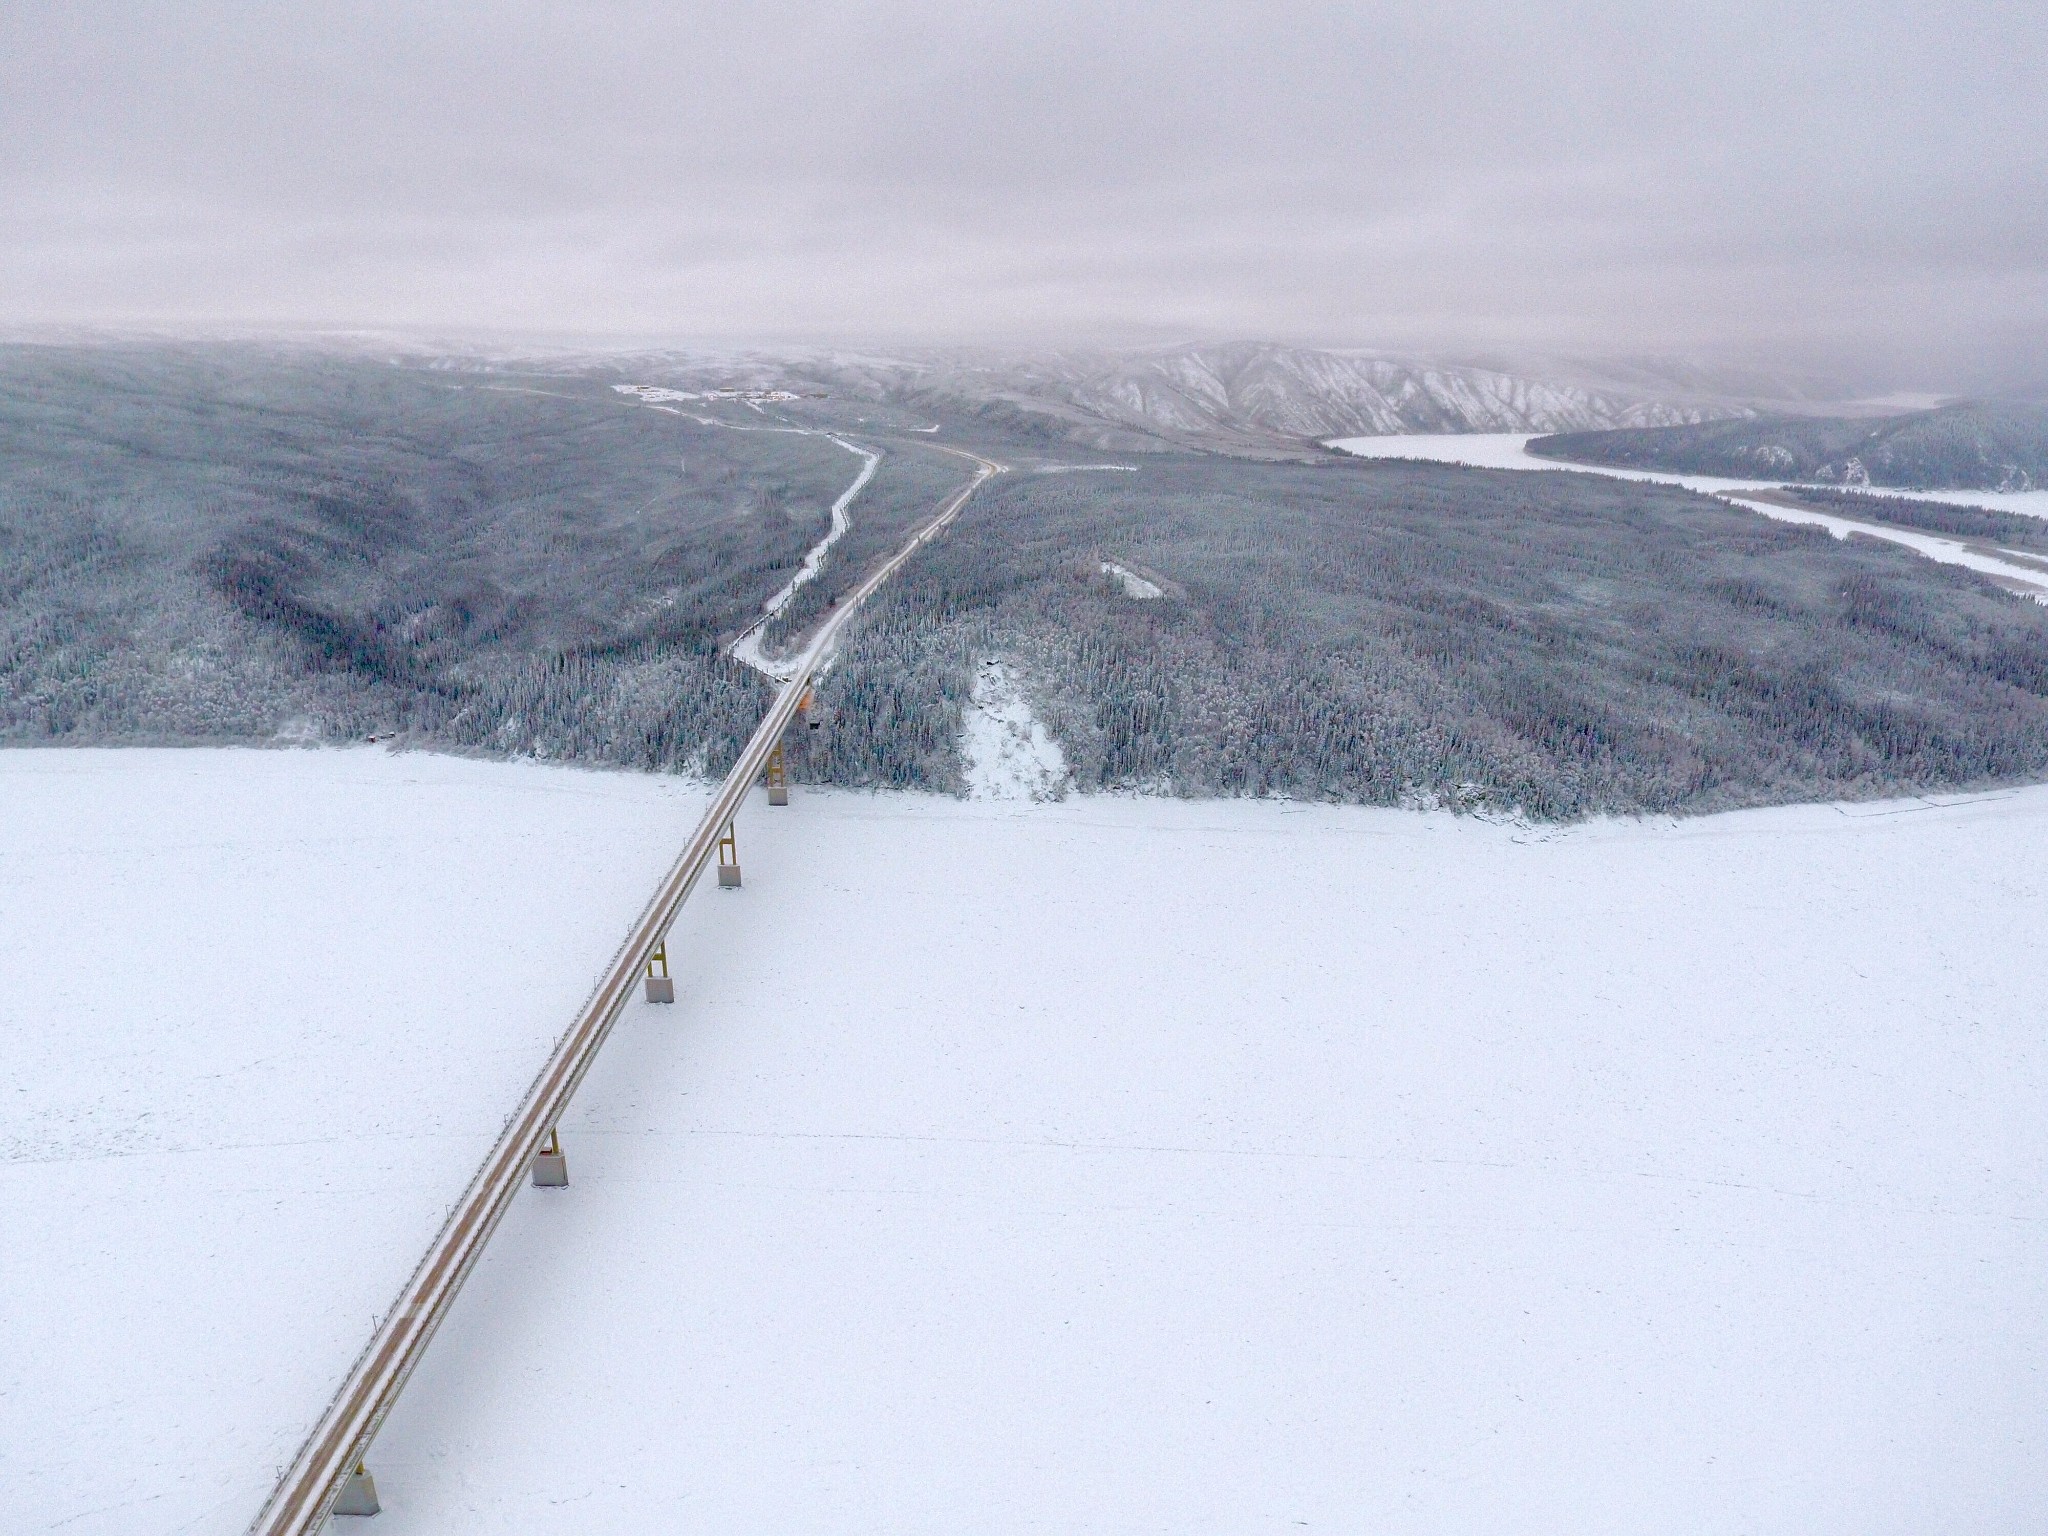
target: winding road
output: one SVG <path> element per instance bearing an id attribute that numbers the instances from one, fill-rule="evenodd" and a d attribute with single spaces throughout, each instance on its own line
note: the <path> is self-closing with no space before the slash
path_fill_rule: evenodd
<path id="1" fill-rule="evenodd" d="M 783 611 L 799 589 L 819 574 L 833 545 L 851 528 L 847 509 L 872 478 L 880 462 L 880 454 L 860 447 L 833 434 L 826 434 L 833 442 L 866 460 L 863 468 L 831 508 L 831 524 L 825 537 L 808 552 L 800 569 L 787 584 L 764 604 L 762 613 L 730 648 L 729 655 L 776 681 L 786 681 L 795 660 L 769 658 L 762 652 L 762 640 L 769 623 Z"/>

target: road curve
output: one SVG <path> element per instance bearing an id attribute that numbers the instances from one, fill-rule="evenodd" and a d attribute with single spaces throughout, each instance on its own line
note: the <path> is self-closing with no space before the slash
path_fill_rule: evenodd
<path id="1" fill-rule="evenodd" d="M 250 1528 L 251 1536 L 310 1536 L 328 1515 L 347 1474 L 367 1453 L 368 1447 L 521 1186 L 545 1138 L 557 1123 L 714 852 L 720 833 L 734 818 L 848 619 L 908 559 L 948 527 L 981 484 L 1007 467 L 959 449 L 941 448 L 978 465 L 975 474 L 892 558 L 869 574 L 825 620 L 792 663 L 786 680 L 678 858 L 655 892 L 571 1028 L 563 1036 L 412 1276 L 362 1352 Z"/>
<path id="2" fill-rule="evenodd" d="M 799 589 L 821 572 L 832 546 L 851 529 L 848 508 L 871 479 L 880 463 L 880 453 L 863 449 L 837 435 L 827 433 L 828 439 L 865 460 L 862 470 L 831 507 L 830 524 L 824 538 L 808 552 L 798 572 L 763 605 L 761 613 L 728 649 L 728 655 L 779 683 L 784 681 L 792 661 L 770 661 L 760 649 L 765 627 L 781 613 Z"/>

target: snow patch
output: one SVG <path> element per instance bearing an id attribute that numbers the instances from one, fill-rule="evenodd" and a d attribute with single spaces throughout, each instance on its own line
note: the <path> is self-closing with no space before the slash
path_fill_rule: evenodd
<path id="1" fill-rule="evenodd" d="M 1064 798 L 1069 773 L 1062 750 L 1034 714 L 1013 671 L 998 660 L 983 661 L 977 672 L 971 702 L 965 713 L 962 749 L 970 800 L 1043 801 Z"/>
<path id="2" fill-rule="evenodd" d="M 1115 561 L 1102 561 L 1101 571 L 1118 581 L 1127 596 L 1137 600 L 1154 600 L 1163 597 L 1163 588 Z"/>
<path id="3" fill-rule="evenodd" d="M 719 388 L 693 392 L 652 385 L 613 384 L 615 392 L 636 397 L 645 403 L 711 401 L 740 401 L 751 405 L 792 402 L 800 398 L 796 393 L 782 390 Z"/>

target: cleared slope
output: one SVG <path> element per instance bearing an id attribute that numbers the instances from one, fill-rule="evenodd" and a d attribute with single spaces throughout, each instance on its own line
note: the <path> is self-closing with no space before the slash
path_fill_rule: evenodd
<path id="1" fill-rule="evenodd" d="M 1626 1532 L 2033 1529 L 2048 1515 L 2040 1275 L 2048 1271 L 2048 1099 L 2035 1000 L 2048 980 L 2048 792 L 1958 804 L 1806 808 L 1548 833 L 1387 811 L 1091 799 L 1025 809 L 812 792 L 742 834 L 748 886 L 692 906 L 678 945 L 681 1003 L 625 1022 L 565 1128 L 573 1187 L 521 1202 L 376 1449 L 386 1534 L 533 1530 Z"/>

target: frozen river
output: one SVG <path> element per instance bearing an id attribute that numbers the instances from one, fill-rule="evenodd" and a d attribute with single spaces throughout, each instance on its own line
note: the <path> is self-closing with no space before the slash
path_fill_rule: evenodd
<path id="1" fill-rule="evenodd" d="M 2048 790 L 1533 830 L 1430 812 L 1087 797 L 1051 804 L 799 791 L 791 808 L 742 815 L 743 889 L 700 893 L 671 939 L 678 1003 L 631 1006 L 563 1124 L 571 1187 L 523 1193 L 373 1449 L 384 1533 L 798 1531 L 815 1533 L 1380 1532 L 2021 1531 L 2046 1523 L 2048 1098 L 2037 1001 L 2048 989 Z M 0 1526 L 76 1536 L 238 1536 L 703 803 L 675 780 L 365 751 L 0 752 L 0 1192 L 12 1237 L 0 1250 Z"/>
<path id="2" fill-rule="evenodd" d="M 1928 558 L 1981 571 L 2010 589 L 2048 602 L 2048 560 L 1974 540 L 1961 540 L 1759 499 L 1785 483 L 1570 463 L 1536 456 L 1526 451 L 1532 435 L 1519 434 L 1433 434 L 1332 439 L 1326 446 L 1360 457 L 1426 460 L 1482 468 L 1545 472 L 1578 472 L 1678 486 L 1719 497 L 1776 520 L 1824 527 L 1838 538 L 1859 534 L 1903 545 Z M 1961 505 L 1979 506 L 2048 519 L 2048 490 L 2021 492 L 1880 492 Z"/>

